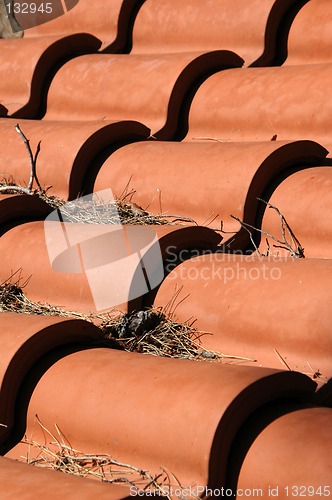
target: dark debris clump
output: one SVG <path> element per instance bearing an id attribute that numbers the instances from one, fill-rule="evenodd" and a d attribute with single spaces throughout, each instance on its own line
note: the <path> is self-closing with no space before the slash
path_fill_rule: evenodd
<path id="1" fill-rule="evenodd" d="M 113 337 L 120 339 L 127 339 L 133 336 L 137 337 L 143 335 L 148 332 L 155 329 L 163 321 L 165 321 L 165 316 L 161 312 L 157 312 L 149 310 L 145 311 L 140 311 L 127 314 L 123 315 L 118 323 L 113 326 L 111 332 Z"/>
<path id="2" fill-rule="evenodd" d="M 200 337 L 204 334 L 196 330 L 191 323 L 187 322 L 179 323 L 173 320 L 171 316 L 165 314 L 159 310 L 148 309 L 150 310 L 134 312 L 122 315 L 118 321 L 104 322 L 101 326 L 103 332 L 106 338 L 113 338 L 127 351 L 132 352 L 134 351 L 142 353 L 166 357 L 193 359 L 216 359 L 220 358 L 219 354 L 203 350 L 200 345 Z"/>
<path id="3" fill-rule="evenodd" d="M 24 296 L 23 292 L 21 288 L 15 284 L 9 283 L 3 283 L 0 288 L 0 310 L 13 311 L 17 312 L 23 308 Z"/>

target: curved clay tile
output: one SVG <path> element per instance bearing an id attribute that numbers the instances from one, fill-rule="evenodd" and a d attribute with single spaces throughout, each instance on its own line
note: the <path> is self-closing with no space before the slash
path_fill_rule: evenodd
<path id="1" fill-rule="evenodd" d="M 299 141 L 292 143 L 277 141 L 242 143 L 223 143 L 215 141 L 205 142 L 199 141 L 184 143 L 148 141 L 128 145 L 119 149 L 106 160 L 98 174 L 94 187 L 96 191 L 110 187 L 116 195 L 122 193 L 128 183 L 128 190 L 135 190 L 135 202 L 154 213 L 164 212 L 193 218 L 197 223 L 202 224 L 217 217 L 210 225 L 214 227 L 219 226 L 222 219 L 224 231 L 235 232 L 240 229 L 240 224 L 229 216 L 233 215 L 256 227 L 260 227 L 258 216 L 259 198 L 266 198 L 264 193 L 274 188 L 280 175 L 290 169 L 293 164 L 302 169 L 311 164 L 315 158 L 322 163 L 328 152 L 318 144 L 310 141 Z M 243 229 L 228 242 L 232 249 L 244 249 L 250 242 L 249 233 Z M 202 158 L 209 169 L 202 168 Z M 230 235 L 225 235 L 225 240 L 229 239 Z M 174 193 L 174 185 L 178 186 Z"/>
<path id="2" fill-rule="evenodd" d="M 44 37 L 55 36 L 61 37 L 78 33 L 88 33 L 96 37 L 103 43 L 103 47 L 110 45 L 114 47 L 115 51 L 121 50 L 125 45 L 130 15 L 140 0 L 114 0 L 95 3 L 92 9 L 90 0 L 78 0 L 73 8 L 64 12 L 64 2 L 57 2 L 63 5 L 56 9 L 57 5 L 53 1 L 53 16 L 49 14 L 39 12 L 27 15 L 21 12 L 16 15 L 17 20 L 25 31 L 24 36 L 25 39 L 33 38 L 35 39 Z M 124 11 L 128 17 L 127 27 L 125 24 L 123 17 Z M 121 18 L 122 24 L 119 23 L 120 13 L 123 13 Z"/>
<path id="3" fill-rule="evenodd" d="M 89 34 L 80 33 L 60 38 L 56 36 L 50 37 L 36 37 L 6 40 L 1 40 L 0 65 L 0 95 L 1 103 L 5 110 L 0 114 L 24 118 L 34 118 L 44 113 L 47 92 L 50 82 L 61 64 L 80 53 L 96 52 L 100 47 L 101 43 L 99 39 Z"/>
<path id="4" fill-rule="evenodd" d="M 0 235 L 17 225 L 29 221 L 42 220 L 49 214 L 52 209 L 42 200 L 38 196 L 22 195 L 0 195 Z"/>
<path id="5" fill-rule="evenodd" d="M 197 319 L 195 326 L 200 330 L 211 334 L 200 337 L 204 347 L 232 355 L 255 360 L 260 365 L 277 368 L 286 367 L 313 375 L 318 370 L 322 376 L 322 382 L 332 376 L 330 355 L 332 351 L 331 321 L 332 307 L 330 288 L 332 273 L 332 260 L 280 258 L 219 254 L 195 258 L 180 264 L 161 284 L 154 302 L 155 306 L 165 306 L 174 295 L 175 291 L 183 287 L 177 301 L 176 315 L 181 322 L 191 318 Z M 146 299 L 145 306 L 150 303 Z"/>
<path id="6" fill-rule="evenodd" d="M 1 252 L 3 252 L 4 260 L 1 271 L 2 280 L 7 279 L 17 270 L 22 269 L 22 279 L 26 280 L 30 277 L 29 281 L 24 291 L 30 299 L 48 303 L 72 311 L 84 311 L 95 310 L 94 303 L 87 278 L 85 274 L 67 273 L 57 272 L 50 264 L 44 233 L 44 222 L 31 222 L 12 229 L 3 235 L 0 239 Z"/>
<path id="7" fill-rule="evenodd" d="M 43 188 L 52 187 L 48 194 L 56 195 L 65 199 L 77 197 L 82 189 L 87 172 L 99 168 L 100 156 L 104 159 L 102 154 L 110 155 L 120 144 L 132 141 L 145 139 L 149 134 L 149 129 L 137 122 L 127 121 L 108 122 L 101 119 L 91 122 L 77 122 L 69 121 L 57 122 L 5 119 L 0 120 L 0 145 L 1 149 L 0 168 L 1 174 L 6 176 L 11 175 L 16 182 L 24 186 L 28 185 L 30 174 L 30 163 L 24 143 L 15 129 L 17 122 L 30 142 L 32 151 L 35 152 L 39 141 L 41 141 L 39 154 L 37 160 L 37 172 L 39 181 Z"/>
<path id="8" fill-rule="evenodd" d="M 288 56 L 285 62 L 286 65 L 332 62 L 332 3 L 328 0 L 311 0 L 305 5 L 297 15 L 290 30 L 288 41 Z"/>
<path id="9" fill-rule="evenodd" d="M 244 4 L 242 0 L 210 0 L 203 2 L 196 0 L 181 3 L 176 0 L 168 0 L 161 3 L 156 0 L 146 0 L 139 12 L 134 26 L 133 39 L 133 53 L 162 53 L 225 49 L 234 51 L 244 59 L 246 65 L 254 63 L 261 66 L 272 64 L 278 50 L 278 40 L 279 32 L 288 18 L 293 14 L 289 13 L 290 9 L 299 10 L 299 2 L 293 0 L 269 1 L 250 0 Z"/>
<path id="10" fill-rule="evenodd" d="M 163 276 L 163 264 L 174 266 L 174 260 L 179 252 L 199 252 L 205 250 L 214 251 L 221 237 L 210 229 L 198 226 L 167 226 L 123 226 L 125 231 L 124 236 L 118 235 L 119 231 L 112 235 L 105 224 L 76 224 L 68 223 L 67 232 L 62 241 L 58 223 L 51 232 L 50 224 L 57 224 L 51 221 L 46 227 L 43 222 L 34 222 L 15 227 L 0 237 L 0 250 L 3 260 L 1 272 L 3 280 L 8 279 L 17 269 L 22 269 L 22 280 L 31 277 L 24 290 L 29 299 L 46 302 L 73 311 L 77 310 L 87 312 L 96 310 L 97 304 L 107 302 L 103 309 L 117 306 L 123 302 L 113 302 L 110 298 L 118 291 L 111 285 L 114 274 L 127 285 L 128 296 L 134 299 L 146 293 L 146 286 L 155 285 L 155 272 L 159 273 L 158 285 Z M 151 253 L 150 247 L 142 243 L 142 249 L 122 254 L 121 249 L 123 245 L 131 245 L 132 241 L 140 240 L 140 236 L 134 230 L 139 231 L 151 231 L 160 246 L 161 257 L 156 253 Z M 135 287 L 139 271 L 141 277 L 142 267 L 147 269 L 149 282 L 133 296 L 131 286 Z M 76 242 L 68 246 L 65 239 L 67 235 Z M 89 239 L 82 235 L 82 228 L 87 229 Z M 130 240 L 127 231 L 133 229 L 134 234 Z M 84 274 L 82 270 L 81 258 L 83 258 Z M 80 238 L 79 251 L 76 239 Z M 110 285 L 109 294 L 104 288 Z M 98 231 L 91 238 L 91 231 Z M 126 285 L 119 284 L 121 290 Z M 128 267 L 123 270 L 120 264 Z M 98 273 L 101 266 L 104 272 Z M 122 258 L 131 256 L 131 260 Z M 122 307 L 127 309 L 127 302 Z M 125 246 L 124 253 L 129 250 Z M 113 236 L 118 239 L 110 240 Z M 171 256 L 171 263 L 167 261 Z M 120 251 L 120 257 L 116 254 Z"/>
<path id="11" fill-rule="evenodd" d="M 100 330 L 90 323 L 80 320 L 64 320 L 59 318 L 43 317 L 34 315 L 7 313 L 0 313 L 1 335 L 0 382 L 0 438 L 0 449 L 6 448 L 6 442 L 12 440 L 12 434 L 15 430 L 16 422 L 18 415 L 16 415 L 19 391 L 29 372 L 39 360 L 54 349 L 58 349 L 67 346 L 85 344 L 100 339 Z M 24 412 L 20 406 L 20 418 L 24 418 Z"/>
<path id="12" fill-rule="evenodd" d="M 280 184 L 270 198 L 270 202 L 277 207 L 285 217 L 289 225 L 304 249 L 305 256 L 313 258 L 332 258 L 332 218 L 330 217 L 332 206 L 330 193 L 332 188 L 332 167 L 317 166 L 293 173 Z M 280 219 L 273 210 L 266 209 L 263 218 L 262 229 L 274 235 L 280 233 Z"/>
<path id="13" fill-rule="evenodd" d="M 331 145 L 331 102 L 327 97 L 330 93 L 330 84 L 332 76 L 332 63 L 310 65 L 263 68 L 247 68 L 227 70 L 210 76 L 199 88 L 193 100 L 189 114 L 189 130 L 185 140 L 201 137 L 217 138 L 224 141 L 269 141 L 276 135 L 278 140 L 291 140 L 306 139 L 315 140 L 323 145 Z"/>
<path id="14" fill-rule="evenodd" d="M 329 497 L 331 489 L 332 464 L 330 452 L 332 444 L 332 410 L 325 408 L 306 408 L 291 412 L 276 419 L 261 432 L 251 446 L 244 460 L 236 487 L 243 489 L 261 488 L 265 495 L 256 495 L 265 498 L 276 497 L 280 499 L 285 499 L 302 494 L 304 496 L 315 498 Z"/>
<path id="15" fill-rule="evenodd" d="M 158 242 L 148 250 L 140 261 L 141 265 L 145 267 L 145 273 L 148 272 L 150 279 L 148 285 L 148 289 L 145 294 L 140 294 L 136 299 L 137 293 L 135 293 L 139 286 L 141 278 L 141 266 L 138 266 L 132 278 L 129 292 L 129 296 L 134 298 L 128 302 L 128 310 L 141 310 L 145 301 L 145 297 L 148 296 L 151 290 L 156 290 L 164 278 L 180 262 L 182 262 L 184 254 L 186 259 L 193 255 L 201 254 L 205 252 L 215 251 L 218 245 L 222 239 L 220 235 L 206 227 L 196 226 L 180 227 L 169 226 L 153 227 L 158 236 Z M 159 244 L 163 261 L 163 277 L 160 276 L 161 271 L 159 261 L 156 262 L 156 245 Z M 138 235 L 134 233 L 132 236 L 134 242 Z"/>
<path id="16" fill-rule="evenodd" d="M 69 115 L 72 120 L 139 120 L 151 129 L 152 133 L 161 139 L 172 139 L 177 135 L 183 136 L 187 123 L 188 108 L 197 89 L 201 83 L 209 74 L 230 67 L 240 67 L 243 62 L 240 57 L 230 51 L 215 51 L 208 53 L 200 53 L 141 55 L 115 55 L 101 54 L 78 57 L 70 61 L 59 70 L 50 87 L 47 104 L 46 120 L 67 120 Z"/>
<path id="17" fill-rule="evenodd" d="M 160 465 L 176 476 L 183 486 L 198 485 L 221 486 L 225 484 L 225 472 L 229 449 L 240 427 L 255 410 L 258 423 L 264 417 L 263 405 L 270 402 L 273 407 L 276 398 L 284 398 L 290 402 L 311 398 L 315 385 L 309 378 L 299 373 L 250 367 L 244 367 L 166 358 L 102 349 L 94 349 L 72 354 L 60 360 L 47 371 L 37 385 L 31 397 L 28 414 L 28 424 L 26 434 L 38 442 L 44 442 L 43 433 L 34 423 L 36 413 L 46 429 L 54 429 L 55 422 L 74 449 L 87 453 L 105 453 L 120 461 L 155 473 L 160 472 Z M 20 444 L 7 454 L 12 458 L 26 454 L 27 446 Z M 84 380 L 84 390 L 78 391 Z"/>
<path id="18" fill-rule="evenodd" d="M 12 500 L 17 497 L 23 500 L 30 500 L 33 498 L 47 498 L 50 500 L 60 500 L 64 498 L 71 500 L 79 499 L 82 500 L 91 500 L 91 498 L 97 498 L 103 500 L 123 500 L 129 497 L 128 490 L 122 486 L 98 483 L 90 480 L 59 472 L 47 470 L 18 462 L 4 457 L 0 457 L 0 472 L 1 496 L 3 500 Z"/>

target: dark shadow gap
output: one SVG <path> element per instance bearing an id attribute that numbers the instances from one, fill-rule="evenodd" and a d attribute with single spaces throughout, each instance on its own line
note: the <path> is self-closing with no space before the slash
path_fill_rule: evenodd
<path id="1" fill-rule="evenodd" d="M 289 6 L 287 10 L 286 0 L 277 0 L 272 8 L 266 25 L 265 37 L 265 44 L 263 54 L 255 61 L 248 66 L 250 67 L 281 66 L 285 61 L 288 54 L 288 39 L 291 26 L 296 16 L 301 9 L 309 0 L 295 0 L 288 1 Z M 279 10 L 285 11 L 279 13 Z"/>

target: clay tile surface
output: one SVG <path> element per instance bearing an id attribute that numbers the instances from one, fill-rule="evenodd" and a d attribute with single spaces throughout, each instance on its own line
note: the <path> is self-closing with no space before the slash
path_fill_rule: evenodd
<path id="1" fill-rule="evenodd" d="M 133 37 L 133 52 L 141 53 L 164 52 L 182 52 L 203 49 L 207 51 L 226 48 L 237 53 L 245 60 L 245 64 L 266 65 L 272 64 L 277 55 L 280 46 L 277 42 L 278 31 L 285 29 L 286 22 L 290 20 L 299 7 L 295 1 L 277 1 L 273 0 L 265 1 L 263 5 L 259 0 L 252 0 L 245 2 L 238 0 L 209 0 L 203 3 L 198 0 L 182 3 L 172 0 L 160 4 L 157 0 L 147 0 L 140 9 L 134 26 Z"/>
<path id="2" fill-rule="evenodd" d="M 23 118 L 31 118 L 43 112 L 41 96 L 46 95 L 51 80 L 58 69 L 67 60 L 80 54 L 104 50 L 115 53 L 129 50 L 133 17 L 143 0 L 115 0 L 111 2 L 101 2 L 91 8 L 91 2 L 84 0 L 80 0 L 73 8 L 64 14 L 63 2 L 51 2 L 52 13 L 40 12 L 23 12 L 24 6 L 18 5 L 16 18 L 24 31 L 24 37 L 20 39 L 1 40 L 0 65 L 0 101 L 5 108 L 6 114 Z"/>
<path id="3" fill-rule="evenodd" d="M 47 94 L 48 84 L 56 72 L 57 68 L 63 61 L 80 53 L 96 52 L 101 44 L 100 40 L 86 32 L 63 37 L 54 36 L 50 37 L 22 38 L 21 39 L 1 40 L 0 64 L 0 100 L 2 107 L 1 116 L 19 116 L 23 118 L 34 118 L 39 114 L 43 95 Z"/>
<path id="4" fill-rule="evenodd" d="M 86 312 L 95 309 L 95 304 L 89 284 L 89 276 L 83 271 L 79 260 L 79 272 L 76 268 L 76 260 L 71 255 L 79 245 L 82 251 L 88 255 L 90 247 L 85 235 L 80 232 L 83 225 L 79 224 L 69 223 L 66 229 L 68 235 L 72 230 L 73 245 L 61 245 L 61 240 L 54 248 L 54 254 L 50 254 L 50 248 L 46 242 L 52 241 L 45 238 L 45 227 L 44 222 L 31 222 L 14 228 L 10 230 L 0 238 L 0 247 L 5 263 L 2 267 L 2 273 L 3 279 L 9 279 L 12 274 L 20 269 L 23 270 L 22 279 L 31 278 L 26 285 L 25 290 L 31 300 L 44 301 L 72 311 L 76 310 Z M 167 259 L 183 252 L 197 251 L 199 253 L 204 250 L 214 251 L 222 238 L 209 228 L 192 225 L 187 227 L 183 226 L 149 226 L 156 238 L 161 250 L 161 256 L 167 266 Z M 121 243 L 117 234 L 99 233 L 99 228 L 103 225 L 95 225 L 96 235 L 89 233 L 89 238 L 95 237 L 104 238 L 100 244 L 106 248 L 95 257 L 101 266 L 106 264 L 112 256 L 117 260 L 117 248 Z M 136 270 L 142 258 L 142 254 L 128 269 L 128 292 L 130 298 L 130 282 L 134 285 L 137 278 Z M 53 229 L 49 224 L 50 237 L 60 238 L 56 221 Z M 47 289 L 41 292 L 41 288 L 46 279 L 50 282 Z M 69 259 L 61 273 L 61 260 L 65 262 Z M 103 275 L 102 279 L 106 279 L 104 286 L 112 286 Z M 146 252 L 150 252 L 146 258 L 151 254 L 151 247 L 146 247 Z M 31 259 L 31 255 L 38 255 L 38 259 Z M 127 226 L 123 226 L 120 231 L 124 231 Z M 122 307 L 127 308 L 127 303 Z"/>
<path id="5" fill-rule="evenodd" d="M 95 340 L 100 338 L 100 331 L 93 325 L 81 320 L 69 320 L 65 321 L 58 318 L 31 316 L 2 312 L 0 316 L 1 328 L 1 338 L 2 354 L 0 364 L 0 376 L 1 380 L 0 393 L 0 418 L 2 425 L 0 431 L 0 446 L 2 450 L 6 442 L 12 438 L 11 434 L 15 431 L 16 418 L 15 409 L 17 402 L 18 392 L 28 373 L 41 358 L 54 349 L 71 344 L 77 344 Z"/>
<path id="6" fill-rule="evenodd" d="M 255 410 L 258 422 L 263 418 L 264 405 L 279 396 L 292 403 L 303 403 L 309 398 L 316 385 L 307 376 L 294 372 L 204 363 L 192 363 L 188 360 L 166 359 L 102 349 L 94 349 L 72 354 L 54 364 L 40 380 L 31 398 L 28 414 L 28 435 L 36 431 L 35 440 L 41 439 L 40 432 L 34 424 L 36 413 L 45 427 L 53 428 L 55 422 L 75 449 L 84 449 L 87 453 L 97 450 L 102 454 L 116 453 L 121 462 L 138 464 L 155 474 L 161 464 L 177 477 L 181 477 L 183 485 L 209 485 L 219 487 L 225 485 L 225 466 L 232 443 L 240 427 Z M 73 396 L 77 381 L 85 379 L 85 394 Z M 20 444 L 9 452 L 8 456 L 14 458 L 23 453 L 27 445 Z M 144 419 L 146 432 L 136 432 L 136 424 Z M 153 402 L 146 407 L 146 394 L 154 394 Z M 112 384 L 105 385 L 105 379 L 112 380 Z M 98 426 L 90 425 L 98 419 Z M 165 404 L 165 400 L 169 400 L 172 404 Z M 201 423 L 197 433 L 197 422 Z"/>
<path id="7" fill-rule="evenodd" d="M 2 150 L 0 161 L 2 175 L 12 175 L 16 182 L 27 185 L 30 177 L 30 164 L 24 143 L 16 131 L 15 126 L 18 122 L 25 135 L 29 138 L 32 150 L 36 152 L 39 141 L 41 141 L 38 157 L 38 179 L 43 187 L 52 187 L 52 194 L 64 199 L 76 198 L 83 188 L 85 178 L 97 169 L 104 154 L 109 155 L 118 147 L 119 141 L 127 142 L 145 139 L 149 134 L 149 130 L 143 124 L 133 121 L 117 121 L 111 122 L 102 120 L 81 122 L 69 121 L 48 122 L 32 120 L 0 119 L 0 142 Z"/>
<path id="8" fill-rule="evenodd" d="M 138 0 L 115 0 L 102 2 L 97 4 L 91 9 L 91 3 L 87 0 L 80 0 L 75 2 L 76 5 L 71 8 L 70 2 L 65 3 L 60 6 L 56 4 L 62 2 L 54 2 L 53 6 L 53 12 L 49 14 L 40 11 L 33 14 L 26 15 L 23 11 L 19 12 L 15 16 L 19 24 L 25 32 L 25 39 L 34 38 L 34 39 L 49 36 L 62 36 L 71 35 L 74 33 L 90 33 L 97 37 L 105 44 L 109 44 L 115 40 L 118 32 L 119 20 L 121 9 L 125 10 L 127 15 L 131 14 L 134 7 L 140 3 Z M 64 12 L 64 4 L 66 7 L 66 12 Z"/>
<path id="9" fill-rule="evenodd" d="M 81 56 L 70 61 L 59 70 L 52 83 L 48 94 L 46 120 L 66 120 L 70 111 L 71 120 L 127 120 L 127 119 L 140 121 L 150 128 L 153 134 L 160 139 L 172 139 L 177 135 L 182 135 L 186 126 L 188 107 L 197 88 L 208 75 L 225 68 L 242 66 L 243 60 L 233 52 L 225 50 L 210 52 L 195 52 L 175 54 L 152 54 L 114 55 L 102 54 Z"/>
<path id="10" fill-rule="evenodd" d="M 331 62 L 332 55 L 332 26 L 331 22 L 332 8 L 331 2 L 327 0 L 311 0 L 300 10 L 295 18 L 290 30 L 288 41 L 288 56 L 285 62 L 286 65 L 320 63 L 327 62 Z"/>
<path id="11" fill-rule="evenodd" d="M 330 332 L 331 309 L 329 289 L 331 279 L 332 265 L 330 260 L 310 259 L 285 259 L 236 255 L 210 254 L 183 263 L 174 270 L 170 274 L 161 285 L 154 301 L 156 306 L 167 303 L 172 297 L 176 289 L 182 287 L 176 314 L 182 320 L 188 319 L 193 309 L 197 318 L 196 327 L 209 334 L 201 338 L 203 345 L 207 348 L 256 362 L 261 366 L 284 367 L 314 374 L 317 370 L 325 377 L 324 381 L 332 377 L 331 364 L 332 340 Z M 301 313 L 295 315 L 295 310 Z"/>
<path id="12" fill-rule="evenodd" d="M 250 143 L 240 142 L 197 141 L 186 143 L 148 141 L 128 145 L 117 150 L 102 166 L 97 176 L 94 186 L 96 191 L 110 187 L 114 193 L 121 193 L 127 183 L 137 194 L 137 203 L 155 213 L 162 212 L 190 217 L 200 224 L 204 224 L 216 217 L 217 219 L 211 226 L 220 226 L 219 220 L 223 220 L 223 230 L 236 233 L 240 228 L 240 224 L 230 217 L 233 215 L 248 223 L 257 225 L 259 198 L 266 198 L 266 194 L 281 182 L 282 175 L 294 165 L 299 169 L 311 165 L 315 157 L 318 161 L 324 161 L 328 151 L 317 143 L 310 141 L 298 141 L 291 143 L 279 141 L 255 142 Z M 242 230 L 232 240 L 232 248 L 241 249 L 249 242 L 248 231 Z M 209 175 L 202 167 L 202 155 L 209 165 Z M 178 187 L 174 194 L 174 181 Z"/>
<path id="13" fill-rule="evenodd" d="M 331 103 L 331 6 L 329 0 L 187 0 L 105 0 L 64 0 L 52 3 L 52 15 L 18 13 L 16 20 L 25 33 L 15 32 L 0 43 L 0 498 L 101 498 L 160 497 L 165 485 L 168 499 L 221 497 L 229 487 L 232 497 L 253 496 L 287 499 L 296 496 L 328 497 L 331 493 L 332 366 L 331 304 L 332 257 L 331 194 L 332 172 Z M 0 36 L 7 36 L 9 18 L 3 19 L 4 0 L 0 0 Z M 135 213 L 135 225 L 118 217 L 129 208 Z M 103 202 L 117 201 L 106 221 Z M 29 146 L 34 157 L 37 177 L 29 188 L 34 161 L 28 154 Z M 70 222 L 81 202 L 85 212 Z M 195 355 L 187 351 L 186 331 Z M 108 480 L 107 464 L 112 463 L 112 479 Z M 10 188 L 14 183 L 21 187 L 22 195 Z M 40 467 L 63 469 L 61 474 Z M 15 2 L 15 10 L 26 4 Z"/>
<path id="14" fill-rule="evenodd" d="M 331 143 L 330 133 L 331 117 L 330 100 L 325 98 L 329 93 L 332 70 L 332 63 L 320 64 L 263 68 L 248 68 L 227 70 L 213 75 L 200 86 L 193 100 L 189 115 L 189 129 L 185 140 L 192 140 L 198 137 L 206 137 L 219 139 L 223 141 L 269 141 L 276 135 L 278 140 L 297 140 L 303 138 L 314 140 L 323 145 Z"/>
<path id="15" fill-rule="evenodd" d="M 321 492 L 329 495 L 332 466 L 328 450 L 332 442 L 332 428 L 331 424 L 332 410 L 325 408 L 308 408 L 304 409 L 294 409 L 291 413 L 281 416 L 268 425 L 254 441 L 243 463 L 238 481 L 238 487 L 244 489 L 254 487 L 254 472 L 259 468 L 262 478 L 260 485 L 267 498 L 269 489 L 271 494 L 272 488 L 278 498 L 286 499 L 292 490 L 295 495 L 297 486 L 303 491 L 307 491 L 319 497 Z M 283 467 L 285 463 L 298 464 L 290 468 Z M 299 456 L 303 457 L 300 465 L 298 461 Z M 273 446 L 274 442 L 278 442 L 278 446 Z M 310 448 L 310 454 L 306 453 Z"/>
<path id="16" fill-rule="evenodd" d="M 107 500 L 122 500 L 129 497 L 128 490 L 120 486 L 97 483 L 98 482 L 87 481 L 82 478 L 61 474 L 61 472 L 55 472 L 34 468 L 30 466 L 11 459 L 0 457 L 0 481 L 2 489 L 1 494 L 3 500 L 10 500 L 16 498 L 26 499 L 47 497 L 51 500 L 59 500 L 63 498 L 88 500 L 94 497 Z"/>

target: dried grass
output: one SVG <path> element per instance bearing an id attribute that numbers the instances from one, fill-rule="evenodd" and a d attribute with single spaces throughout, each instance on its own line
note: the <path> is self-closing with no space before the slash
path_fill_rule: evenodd
<path id="1" fill-rule="evenodd" d="M 132 352 L 137 352 L 161 357 L 202 360 L 220 360 L 226 356 L 218 352 L 203 349 L 201 343 L 201 337 L 208 334 L 198 330 L 193 325 L 194 321 L 176 322 L 172 315 L 167 313 L 167 306 L 166 308 L 154 309 L 152 308 L 146 311 L 140 311 L 103 321 L 100 326 L 106 339 L 115 340 L 125 351 Z M 130 325 L 122 336 L 119 336 L 119 332 L 123 331 L 126 324 Z M 152 318 L 156 318 L 155 323 L 149 327 L 149 322 Z"/>
<path id="2" fill-rule="evenodd" d="M 16 184 L 12 175 L 6 176 L 2 175 L 1 179 L 0 180 L 0 194 L 5 194 L 9 195 L 14 194 L 31 194 L 28 188 L 23 186 L 19 185 Z"/>
<path id="3" fill-rule="evenodd" d="M 64 310 L 58 307 L 45 303 L 30 301 L 23 291 L 23 289 L 28 283 L 30 278 L 23 280 L 22 275 L 22 271 L 18 270 L 7 279 L 1 282 L 0 283 L 0 312 L 11 312 L 27 314 L 33 314 L 47 316 L 70 317 L 79 317 L 83 319 L 88 319 L 88 316 L 77 312 Z"/>
<path id="4" fill-rule="evenodd" d="M 112 224 L 120 222 L 123 224 L 146 225 L 152 225 L 197 224 L 194 220 L 188 217 L 173 215 L 162 213 L 154 215 L 149 213 L 141 207 L 133 202 L 134 190 L 129 190 L 130 179 L 118 199 L 110 203 L 106 203 L 94 197 L 93 201 L 87 202 L 84 197 L 72 202 L 67 202 L 55 196 L 48 195 L 48 191 L 51 186 L 43 188 L 38 180 L 37 171 L 37 161 L 41 148 L 41 141 L 39 141 L 35 153 L 32 152 L 29 139 L 25 135 L 18 123 L 14 128 L 21 138 L 24 144 L 28 154 L 30 165 L 30 178 L 27 187 L 16 184 L 11 175 L 8 179 L 4 177 L 0 181 L 0 194 L 25 194 L 39 197 L 53 209 L 57 209 L 61 207 L 61 213 L 67 222 L 75 222 L 87 224 Z M 35 182 L 37 187 L 33 188 Z"/>
<path id="5" fill-rule="evenodd" d="M 47 191 L 43 190 L 44 191 L 37 191 L 34 196 L 37 196 L 53 209 L 55 210 L 58 209 L 63 206 L 66 202 L 62 199 L 56 196 L 47 194 Z"/>
<path id="6" fill-rule="evenodd" d="M 178 215 L 171 215 L 166 213 L 154 214 L 149 213 L 132 201 L 133 191 L 124 197 L 120 198 L 108 203 L 100 199 L 95 196 L 93 201 L 87 201 L 82 198 L 67 202 L 59 197 L 47 194 L 47 190 L 31 190 L 15 183 L 14 179 L 11 176 L 7 178 L 3 177 L 0 181 L 0 193 L 5 194 L 27 194 L 32 196 L 36 196 L 45 202 L 51 209 L 55 210 L 61 208 L 61 213 L 65 222 L 72 222 L 84 224 L 118 224 L 118 223 L 130 225 L 162 225 L 197 224 L 192 218 Z M 130 200 L 126 199 L 130 194 Z"/>
<path id="7" fill-rule="evenodd" d="M 134 312 L 126 314 L 115 309 L 102 313 L 82 313 L 67 310 L 45 303 L 31 301 L 22 290 L 30 280 L 23 281 L 21 270 L 11 275 L 8 279 L 0 283 L 0 312 L 13 312 L 18 313 L 81 319 L 95 324 L 101 329 L 106 345 L 113 345 L 128 352 L 137 352 L 162 357 L 209 361 L 221 361 L 227 359 L 245 361 L 256 361 L 251 359 L 209 350 L 202 348 L 201 338 L 209 333 L 198 330 L 194 326 L 194 321 L 176 322 L 174 315 L 176 309 L 175 304 L 181 289 L 177 292 L 169 303 L 163 308 L 151 308 L 147 310 Z"/>
<path id="8" fill-rule="evenodd" d="M 135 203 L 124 198 L 120 198 L 112 202 L 106 202 L 95 196 L 93 200 L 87 201 L 81 198 L 71 202 L 62 202 L 62 206 L 60 200 L 57 208 L 61 205 L 61 212 L 64 222 L 73 222 L 85 224 L 118 224 L 120 220 L 121 224 L 141 225 L 171 225 L 185 223 L 196 224 L 194 220 L 188 217 L 183 217 L 175 215 L 169 215 L 165 213 L 157 214 L 150 214 Z M 50 204 L 48 197 L 44 196 L 43 200 Z"/>
<path id="9" fill-rule="evenodd" d="M 17 185 L 16 184 L 12 175 L 10 175 L 7 177 L 3 174 L 0 175 L 2 176 L 0 179 L 0 187 L 5 189 L 6 188 L 10 189 L 10 185 L 11 186 Z"/>

